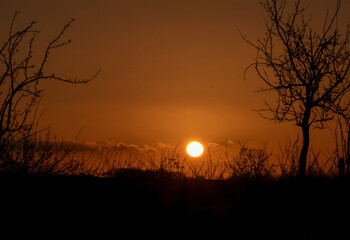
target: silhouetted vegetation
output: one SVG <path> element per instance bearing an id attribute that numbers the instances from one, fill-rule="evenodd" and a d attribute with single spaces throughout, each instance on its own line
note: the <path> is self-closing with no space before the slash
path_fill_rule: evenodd
<path id="1" fill-rule="evenodd" d="M 321 30 L 316 30 L 312 27 L 311 18 L 305 15 L 306 9 L 299 0 L 293 2 L 294 6 L 289 6 L 290 2 L 283 0 L 267 0 L 260 3 L 267 13 L 265 35 L 255 43 L 243 38 L 257 50 L 257 57 L 252 65 L 260 78 L 267 86 L 259 90 L 263 92 L 274 93 L 276 101 L 272 104 L 265 100 L 266 108 L 258 110 L 262 113 L 267 113 L 271 115 L 261 115 L 265 118 L 278 121 L 289 121 L 302 128 L 303 141 L 298 164 L 298 176 L 306 176 L 307 159 L 310 142 L 310 127 L 324 128 L 326 122 L 332 120 L 338 115 L 349 120 L 349 110 L 348 93 L 350 89 L 350 52 L 348 48 L 350 31 L 348 26 L 342 35 L 336 23 L 341 6 L 341 1 L 337 1 L 334 14 L 325 16 L 324 24 Z M 291 8 L 289 12 L 287 6 Z"/>
<path id="2" fill-rule="evenodd" d="M 266 143 L 255 146 L 239 142 L 237 152 L 224 145 L 208 145 L 203 156 L 196 160 L 190 159 L 181 152 L 178 147 L 164 146 L 157 148 L 139 148 L 133 145 L 103 143 L 94 147 L 86 147 L 77 140 L 69 143 L 55 140 L 49 128 L 39 129 L 37 107 L 43 91 L 39 88 L 39 82 L 45 80 L 56 80 L 72 83 L 85 83 L 90 80 L 72 80 L 45 73 L 45 66 L 51 52 L 71 42 L 60 40 L 73 21 L 69 21 L 62 30 L 48 45 L 43 58 L 36 69 L 31 62 L 33 42 L 39 31 L 33 29 L 34 22 L 18 32 L 13 29 L 17 13 L 12 20 L 9 39 L 0 47 L 0 95 L 0 183 L 1 207 L 12 210 L 4 218 L 28 216 L 33 217 L 39 216 L 45 220 L 57 219 L 79 225 L 98 222 L 111 227 L 121 236 L 125 225 L 137 232 L 137 226 L 148 226 L 149 231 L 157 232 L 170 231 L 187 233 L 199 225 L 200 234 L 210 232 L 240 239 L 262 238 L 273 239 L 312 239 L 335 238 L 347 233 L 350 197 L 348 191 L 350 186 L 349 169 L 349 122 L 347 116 L 347 106 L 342 105 L 342 99 L 349 88 L 348 79 L 349 56 L 346 47 L 348 42 L 347 35 L 342 41 L 336 30 L 331 30 L 339 9 L 339 5 L 333 18 L 325 22 L 325 28 L 320 36 L 312 32 L 307 21 L 296 26 L 296 20 L 304 11 L 297 2 L 293 12 L 284 23 L 282 11 L 286 1 L 267 0 L 263 5 L 269 14 L 267 38 L 255 45 L 260 55 L 254 65 L 260 76 L 270 86 L 266 91 L 277 91 L 280 97 L 277 107 L 269 107 L 274 119 L 295 121 L 303 130 L 303 141 L 289 138 L 273 152 Z M 325 122 L 332 119 L 337 114 L 339 118 L 338 127 L 334 132 L 337 145 L 333 153 L 325 153 L 313 149 L 309 150 L 308 141 L 309 127 L 314 124 L 322 128 Z M 287 51 L 282 51 L 281 59 L 276 59 L 270 44 L 276 37 L 285 42 Z M 27 39 L 27 52 L 22 59 L 14 60 L 25 39 Z M 260 67 L 272 68 L 277 74 L 277 82 L 270 79 Z M 330 72 L 325 73 L 316 66 L 326 67 Z M 311 69 L 316 76 L 309 77 L 307 73 Z M 319 56 L 310 63 L 313 54 Z M 320 48 L 315 54 L 311 48 Z M 305 175 L 301 180 L 297 175 Z M 338 63 L 340 57 L 344 63 Z"/>
<path id="3" fill-rule="evenodd" d="M 55 147 L 48 144 L 50 139 L 41 139 L 49 136 L 49 129 L 42 129 L 38 128 L 38 122 L 40 115 L 38 112 L 38 105 L 43 95 L 43 91 L 40 87 L 40 83 L 44 81 L 59 81 L 73 84 L 86 83 L 95 77 L 99 71 L 91 78 L 83 80 L 66 78 L 56 73 L 48 73 L 46 67 L 50 57 L 52 57 L 54 51 L 71 43 L 71 40 L 63 40 L 63 36 L 75 19 L 69 20 L 62 29 L 43 49 L 43 57 L 35 62 L 33 56 L 33 48 L 36 38 L 41 32 L 35 28 L 35 21 L 16 31 L 16 23 L 18 12 L 16 12 L 11 22 L 9 32 L 9 37 L 4 43 L 0 45 L 0 170 L 5 171 L 40 173 L 57 173 L 64 174 L 68 172 L 73 172 L 76 167 L 73 159 L 68 159 L 67 149 L 63 149 L 58 146 Z"/>
<path id="4" fill-rule="evenodd" d="M 151 235 L 155 232 L 171 233 L 175 229 L 178 234 L 188 234 L 195 230 L 197 234 L 226 234 L 230 233 L 237 238 L 252 239 L 258 238 L 281 239 L 325 239 L 346 236 L 349 222 L 343 217 L 350 213 L 348 203 L 350 199 L 348 192 L 350 185 L 349 179 L 307 177 L 301 181 L 294 178 L 275 179 L 271 178 L 233 178 L 222 180 L 210 180 L 202 178 L 193 178 L 157 171 L 134 169 L 120 169 L 104 177 L 82 176 L 28 176 L 0 175 L 0 185 L 3 205 L 8 209 L 12 209 L 9 214 L 18 218 L 25 216 L 38 216 L 46 221 L 58 222 L 64 220 L 64 224 L 86 224 L 93 225 L 95 229 L 103 229 L 108 225 L 119 234 L 128 231 L 143 228 L 149 230 L 142 234 Z"/>

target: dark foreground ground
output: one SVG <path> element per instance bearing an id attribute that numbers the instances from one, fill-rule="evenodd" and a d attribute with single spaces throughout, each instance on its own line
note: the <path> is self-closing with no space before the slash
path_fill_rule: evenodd
<path id="1" fill-rule="evenodd" d="M 2 226 L 2 231 L 9 227 L 17 229 L 13 233 L 24 231 L 40 231 L 44 229 L 58 233 L 71 230 L 89 234 L 91 231 L 112 232 L 117 236 L 127 232 L 127 236 L 119 239 L 135 239 L 130 236 L 147 236 L 162 235 L 166 239 L 171 235 L 186 236 L 191 233 L 195 236 L 215 236 L 215 239 L 350 239 L 350 179 L 321 179 L 309 178 L 301 180 L 293 179 L 276 180 L 268 179 L 258 181 L 246 180 L 208 180 L 169 176 L 123 176 L 112 178 L 98 178 L 82 176 L 70 177 L 19 176 L 8 175 L 0 177 L 2 218 L 7 224 Z"/>

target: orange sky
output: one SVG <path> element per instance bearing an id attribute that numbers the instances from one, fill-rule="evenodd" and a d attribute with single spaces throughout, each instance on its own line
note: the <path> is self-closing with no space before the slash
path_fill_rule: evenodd
<path id="1" fill-rule="evenodd" d="M 0 41 L 7 37 L 9 24 L 15 10 L 19 10 L 18 25 L 21 26 L 33 20 L 37 20 L 37 26 L 42 32 L 35 46 L 39 48 L 56 34 L 69 18 L 73 17 L 77 19 L 67 33 L 66 38 L 71 38 L 74 44 L 58 50 L 50 59 L 49 69 L 69 77 L 89 77 L 101 67 L 102 71 L 98 77 L 87 85 L 74 86 L 56 82 L 42 84 L 46 91 L 41 107 L 46 110 L 41 123 L 51 125 L 55 134 L 61 138 L 73 139 L 84 125 L 85 127 L 79 139 L 89 141 L 99 141 L 107 139 L 128 143 L 143 144 L 162 142 L 175 144 L 194 138 L 209 142 L 226 143 L 229 139 L 236 140 L 284 142 L 287 136 L 295 136 L 301 130 L 288 124 L 276 124 L 263 119 L 255 112 L 250 111 L 263 106 L 264 96 L 253 92 L 262 85 L 253 70 L 248 73 L 247 78 L 243 80 L 244 69 L 254 60 L 255 51 L 240 38 L 238 29 L 250 39 L 255 40 L 264 33 L 264 12 L 256 0 L 243 1 L 235 0 L 214 0 L 210 1 L 198 0 L 135 0 L 103 1 L 34 0 L 30 1 L 6 0 L 1 3 L 0 14 Z M 316 25 L 328 9 L 334 9 L 335 0 L 310 0 L 310 5 Z M 317 145 L 328 145 L 329 135 L 326 131 L 311 131 L 311 142 Z M 339 23 L 343 24 L 349 20 L 350 1 L 344 1 Z M 37 50 L 37 56 L 43 53 Z"/>

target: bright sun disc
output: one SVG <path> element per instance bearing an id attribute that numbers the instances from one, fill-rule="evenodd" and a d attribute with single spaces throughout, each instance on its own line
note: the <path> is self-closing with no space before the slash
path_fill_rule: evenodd
<path id="1" fill-rule="evenodd" d="M 203 152 L 203 148 L 204 149 L 202 145 L 198 142 L 194 141 L 194 142 L 189 143 L 187 146 L 186 150 L 188 154 L 192 157 L 196 157 L 200 156 Z"/>

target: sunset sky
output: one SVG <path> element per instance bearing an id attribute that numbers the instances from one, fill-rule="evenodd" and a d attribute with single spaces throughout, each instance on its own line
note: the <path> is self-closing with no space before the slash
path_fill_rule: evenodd
<path id="1" fill-rule="evenodd" d="M 41 121 L 43 125 L 51 125 L 55 135 L 61 138 L 74 139 L 82 127 L 84 128 L 79 138 L 83 141 L 102 141 L 107 139 L 132 144 L 168 143 L 175 144 L 192 139 L 196 139 L 206 142 L 225 143 L 230 140 L 236 140 L 282 142 L 289 136 L 294 137 L 301 132 L 299 128 L 286 123 L 277 124 L 261 118 L 254 110 L 263 106 L 264 95 L 253 92 L 264 85 L 252 69 L 243 80 L 245 68 L 254 61 L 255 51 L 240 38 L 238 30 L 253 41 L 264 34 L 264 11 L 256 0 L 243 1 L 239 0 L 96 0 L 49 0 L 2 0 L 0 6 L 0 42 L 7 38 L 11 18 L 16 10 L 20 11 L 16 27 L 22 27 L 34 20 L 37 21 L 36 27 L 41 33 L 35 44 L 35 53 L 38 58 L 43 54 L 42 47 L 59 32 L 63 25 L 71 18 L 77 18 L 66 34 L 64 39 L 72 39 L 72 44 L 56 51 L 51 57 L 48 65 L 50 71 L 69 77 L 88 78 L 101 68 L 101 72 L 96 79 L 86 85 L 69 85 L 58 82 L 51 82 L 40 85 L 45 89 L 45 95 L 41 103 L 41 109 L 46 109 Z M 322 23 L 322 17 L 327 13 L 327 6 L 331 12 L 335 7 L 335 0 L 308 0 L 315 25 Z M 328 130 L 312 130 L 311 135 L 312 144 L 322 146 L 328 145 L 330 135 Z M 339 21 L 340 30 L 350 19 L 350 1 L 343 1 Z"/>

